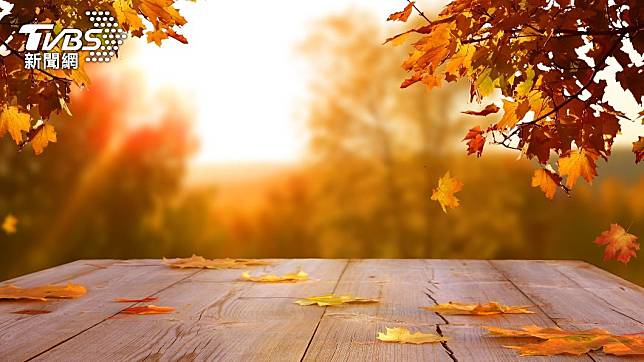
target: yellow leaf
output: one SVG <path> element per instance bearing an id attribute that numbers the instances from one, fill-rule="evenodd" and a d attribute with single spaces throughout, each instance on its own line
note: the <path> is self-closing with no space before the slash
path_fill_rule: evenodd
<path id="1" fill-rule="evenodd" d="M 438 188 L 434 189 L 432 194 L 431 199 L 439 202 L 442 208 L 445 213 L 447 212 L 447 207 L 451 208 L 455 208 L 459 206 L 459 200 L 453 195 L 462 189 L 463 183 L 451 177 L 448 170 L 444 176 L 440 178 L 438 184 Z"/>
<path id="2" fill-rule="evenodd" d="M 516 102 L 510 101 L 503 99 L 503 105 L 504 113 L 501 119 L 496 125 L 500 128 L 511 128 L 515 126 L 519 121 L 519 120 L 516 114 L 516 110 L 518 105 Z"/>
<path id="3" fill-rule="evenodd" d="M 249 259 L 220 259 L 210 260 L 200 256 L 193 255 L 191 258 L 181 258 L 170 260 L 163 257 L 163 262 L 170 267 L 183 269 L 184 268 L 222 269 L 236 269 L 254 266 L 268 265 L 271 263 L 263 260 Z"/>
<path id="4" fill-rule="evenodd" d="M 310 297 L 298 300 L 294 303 L 305 306 L 316 304 L 319 306 L 331 306 L 344 304 L 367 303 L 375 303 L 380 302 L 376 299 L 371 299 L 356 297 L 348 295 L 339 295 L 329 294 L 331 295 L 318 296 Z"/>
<path id="5" fill-rule="evenodd" d="M 559 159 L 559 173 L 563 176 L 567 176 L 566 185 L 569 189 L 573 188 L 577 180 L 581 175 L 587 182 L 591 183 L 593 178 L 597 175 L 596 168 L 596 161 L 599 156 L 594 152 L 583 149 L 571 151 L 569 155 Z"/>
<path id="6" fill-rule="evenodd" d="M 6 234 L 11 234 L 16 233 L 17 229 L 16 230 L 16 226 L 18 222 L 17 218 L 12 214 L 8 214 L 5 218 L 2 225 L 2 229 L 4 230 Z"/>
<path id="7" fill-rule="evenodd" d="M 23 112 L 14 106 L 4 106 L 0 113 L 0 137 L 4 136 L 7 131 L 18 145 L 22 142 L 22 131 L 28 131 L 30 127 L 30 120 L 31 118 L 29 114 Z"/>
<path id="8" fill-rule="evenodd" d="M 479 315 L 483 316 L 487 315 L 504 314 L 533 314 L 534 312 L 527 309 L 530 306 L 506 306 L 493 301 L 485 304 L 468 304 L 457 302 L 452 302 L 426 307 L 421 307 L 421 309 L 441 314 L 462 315 Z"/>
<path id="9" fill-rule="evenodd" d="M 439 335 L 430 333 L 425 333 L 419 332 L 411 333 L 407 328 L 396 327 L 398 328 L 386 328 L 386 333 L 379 332 L 376 339 L 387 342 L 408 343 L 416 344 L 444 342 L 448 340 L 448 339 Z"/>
<path id="10" fill-rule="evenodd" d="M 241 277 L 246 280 L 256 282 L 291 282 L 308 280 L 308 274 L 302 271 L 298 271 L 300 272 L 287 274 L 280 276 L 272 274 L 265 274 L 258 276 L 251 276 L 248 272 L 244 272 Z"/>
<path id="11" fill-rule="evenodd" d="M 543 328 L 535 326 L 529 326 L 523 327 L 519 330 L 507 329 L 496 327 L 487 327 L 482 327 L 490 332 L 492 336 L 503 337 L 535 337 L 546 341 L 538 343 L 533 343 L 520 346 L 505 346 L 506 348 L 517 349 L 522 356 L 550 355 L 567 354 L 579 355 L 602 348 L 604 352 L 617 355 L 644 355 L 644 337 L 639 333 L 624 335 L 615 335 L 605 330 L 597 328 L 588 330 L 572 331 L 566 331 L 556 327 Z"/>
<path id="12" fill-rule="evenodd" d="M 561 177 L 557 174 L 542 168 L 538 168 L 540 169 L 536 169 L 533 175 L 531 185 L 534 187 L 538 187 L 544 192 L 545 196 L 549 199 L 553 199 L 557 189 L 559 188 L 561 181 Z"/>
<path id="13" fill-rule="evenodd" d="M 38 155 L 42 153 L 44 149 L 48 144 L 50 142 L 57 142 L 57 136 L 54 128 L 51 124 L 47 123 L 40 127 L 36 134 L 32 139 L 31 144 L 35 154 Z"/>
<path id="14" fill-rule="evenodd" d="M 447 81 L 453 81 L 457 79 L 467 71 L 471 66 L 471 61 L 476 49 L 474 45 L 470 44 L 465 44 L 460 47 L 457 53 L 453 56 L 446 62 L 445 71 Z"/>
<path id="15" fill-rule="evenodd" d="M 22 288 L 11 285 L 7 285 L 0 287 L 0 299 L 23 299 L 40 300 L 44 301 L 48 298 L 76 298 L 86 294 L 86 288 L 80 285 L 68 284 L 66 286 L 58 285 L 48 285 L 31 288 Z"/>
<path id="16" fill-rule="evenodd" d="M 113 5 L 117 19 L 124 29 L 134 33 L 139 33 L 143 31 L 145 27 L 137 11 L 133 7 L 132 0 L 114 0 Z"/>

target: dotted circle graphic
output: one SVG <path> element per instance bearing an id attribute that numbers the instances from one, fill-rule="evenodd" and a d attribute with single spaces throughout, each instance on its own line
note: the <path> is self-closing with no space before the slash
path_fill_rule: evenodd
<path id="1" fill-rule="evenodd" d="M 127 38 L 127 32 L 123 31 L 114 17 L 109 11 L 86 11 L 85 14 L 93 24 L 93 29 L 98 29 L 102 32 L 98 35 L 102 39 L 102 44 L 97 51 L 91 51 L 85 59 L 86 62 L 109 62 L 116 54 L 120 45 L 122 45 Z"/>

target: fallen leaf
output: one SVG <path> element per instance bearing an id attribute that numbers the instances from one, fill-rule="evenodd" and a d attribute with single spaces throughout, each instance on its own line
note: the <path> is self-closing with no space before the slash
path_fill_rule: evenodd
<path id="1" fill-rule="evenodd" d="M 270 262 L 262 260 L 252 259 L 216 259 L 212 260 L 199 256 L 194 255 L 189 258 L 179 258 L 170 260 L 163 257 L 163 262 L 167 265 L 174 268 L 193 268 L 216 269 L 230 269 L 245 268 L 253 266 L 270 265 Z"/>
<path id="2" fill-rule="evenodd" d="M 349 295 L 339 295 L 329 294 L 331 295 L 318 296 L 310 297 L 298 300 L 293 302 L 300 305 L 305 306 L 316 304 L 319 306 L 330 306 L 346 304 L 378 303 L 379 301 L 376 299 L 371 299 L 356 297 Z"/>
<path id="3" fill-rule="evenodd" d="M 146 298 L 138 299 L 118 298 L 113 299 L 114 302 L 127 303 L 143 303 L 156 301 L 159 298 L 155 297 L 144 297 Z"/>
<path id="4" fill-rule="evenodd" d="M 442 208 L 445 213 L 447 212 L 447 207 L 451 208 L 455 208 L 459 206 L 459 200 L 453 195 L 462 189 L 463 183 L 451 177 L 448 170 L 444 176 L 440 178 L 438 184 L 438 188 L 434 189 L 432 194 L 431 199 L 439 202 Z"/>
<path id="5" fill-rule="evenodd" d="M 18 222 L 17 218 L 13 215 L 12 214 L 8 214 L 5 218 L 2 225 L 2 228 L 6 234 L 11 234 L 16 233 L 17 229 L 16 230 L 16 226 Z"/>
<path id="6" fill-rule="evenodd" d="M 11 285 L 7 285 L 0 287 L 0 299 L 21 299 L 40 300 L 45 301 L 49 298 L 77 298 L 87 293 L 86 288 L 80 285 L 68 284 L 66 286 L 58 285 L 48 285 L 31 288 L 22 288 Z"/>
<path id="7" fill-rule="evenodd" d="M 308 274 L 302 271 L 298 271 L 300 272 L 287 274 L 280 276 L 272 274 L 265 274 L 258 276 L 251 276 L 248 272 L 244 272 L 241 277 L 246 280 L 256 282 L 288 282 L 301 281 L 308 280 Z"/>
<path id="8" fill-rule="evenodd" d="M 46 314 L 51 313 L 51 311 L 43 310 L 38 310 L 27 309 L 23 310 L 20 310 L 12 312 L 14 314 L 35 315 Z"/>
<path id="9" fill-rule="evenodd" d="M 609 229 L 601 233 L 594 241 L 595 244 L 600 245 L 605 245 L 604 260 L 616 260 L 625 264 L 629 262 L 631 258 L 636 256 L 636 252 L 640 249 L 640 245 L 636 241 L 638 237 L 629 233 L 621 226 L 617 224 L 611 224 Z"/>
<path id="10" fill-rule="evenodd" d="M 490 114 L 497 113 L 500 109 L 498 106 L 493 103 L 492 103 L 488 105 L 482 110 L 478 111 L 469 110 L 467 111 L 463 111 L 462 113 L 470 115 L 481 116 L 486 116 Z"/>
<path id="11" fill-rule="evenodd" d="M 575 331 L 566 331 L 556 327 L 548 327 L 544 328 L 533 325 L 521 327 L 520 330 L 507 329 L 498 327 L 484 326 L 482 327 L 490 332 L 492 336 L 503 337 L 534 337 L 542 339 L 547 339 L 580 335 L 611 335 L 611 333 L 603 329 L 597 328 L 587 330 Z"/>
<path id="12" fill-rule="evenodd" d="M 419 332 L 411 333 L 407 328 L 396 327 L 398 328 L 386 328 L 386 333 L 379 332 L 376 339 L 386 342 L 409 343 L 416 344 L 431 343 L 444 342 L 448 340 L 448 339 L 442 336 L 436 334 Z"/>
<path id="13" fill-rule="evenodd" d="M 411 14 L 411 13 L 413 9 L 414 2 L 410 2 L 402 11 L 391 14 L 387 19 L 387 21 L 399 21 L 406 22 Z"/>
<path id="14" fill-rule="evenodd" d="M 549 170 L 543 168 L 535 169 L 532 179 L 531 187 L 539 187 L 548 199 L 553 199 L 555 194 L 557 190 L 560 186 L 562 179 L 559 175 Z"/>
<path id="15" fill-rule="evenodd" d="M 492 300 L 491 302 L 483 304 L 468 304 L 457 302 L 452 302 L 426 307 L 421 307 L 421 309 L 441 314 L 456 315 L 478 315 L 482 316 L 500 314 L 533 314 L 534 312 L 527 309 L 530 306 L 506 306 Z"/>
<path id="16" fill-rule="evenodd" d="M 534 356 L 541 355 L 548 356 L 562 354 L 580 355 L 602 348 L 604 353 L 619 355 L 639 355 L 644 354 L 644 338 L 641 334 L 631 335 L 614 335 L 607 331 L 599 328 L 579 331 L 566 331 L 556 327 L 541 328 L 536 326 L 529 326 L 523 327 L 519 330 L 506 329 L 497 327 L 487 327 L 482 327 L 489 331 L 492 336 L 503 337 L 535 337 L 546 341 L 538 343 L 533 343 L 520 346 L 504 346 L 508 348 L 519 350 L 522 356 Z"/>
<path id="17" fill-rule="evenodd" d="M 169 307 L 150 305 L 145 306 L 131 307 L 123 310 L 119 313 L 128 314 L 144 315 L 155 314 L 165 314 L 173 312 L 175 310 L 173 307 Z"/>

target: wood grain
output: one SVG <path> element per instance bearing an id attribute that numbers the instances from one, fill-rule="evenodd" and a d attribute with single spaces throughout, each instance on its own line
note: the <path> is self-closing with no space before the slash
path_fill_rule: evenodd
<path id="1" fill-rule="evenodd" d="M 616 333 L 631 333 L 644 331 L 644 289 L 584 262 L 570 261 L 400 260 L 341 260 L 297 259 L 271 260 L 273 264 L 249 269 L 252 274 L 267 273 L 283 274 L 301 269 L 309 273 L 311 280 L 304 282 L 269 284 L 244 281 L 240 277 L 243 270 L 182 270 L 169 268 L 157 260 L 82 260 L 7 281 L 22 286 L 74 282 L 88 286 L 88 294 L 78 299 L 42 302 L 0 301 L 0 361 L 46 360 L 89 361 L 137 360 L 142 361 L 441 361 L 624 361 L 597 351 L 584 356 L 522 357 L 502 345 L 523 344 L 525 340 L 489 337 L 480 326 L 487 325 L 517 328 L 525 325 L 554 326 L 572 330 L 601 327 Z M 486 317 L 442 315 L 425 311 L 418 307 L 453 301 L 483 303 L 494 300 L 509 305 L 528 305 L 536 314 L 490 316 Z M 442 344 L 406 345 L 378 341 L 374 337 L 386 327 L 405 327 L 411 330 L 443 334 L 450 340 Z M 324 307 L 295 305 L 295 299 L 332 293 L 380 299 L 377 304 Z M 121 309 L 134 305 L 113 302 L 114 297 L 139 298 L 148 296 L 160 298 L 153 304 L 177 308 L 172 314 L 139 316 L 119 314 Z M 33 316 L 11 314 L 18 309 L 44 309 L 52 313 Z"/>

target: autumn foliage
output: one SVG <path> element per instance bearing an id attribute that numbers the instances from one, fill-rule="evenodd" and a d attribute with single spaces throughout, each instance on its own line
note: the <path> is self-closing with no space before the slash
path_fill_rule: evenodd
<path id="1" fill-rule="evenodd" d="M 469 154 L 481 155 L 487 141 L 519 152 L 526 157 L 537 161 L 541 168 L 536 170 L 532 183 L 552 199 L 557 187 L 567 192 L 574 187 L 580 177 L 591 183 L 596 175 L 597 161 L 601 158 L 607 160 L 623 122 L 642 122 L 644 111 L 634 115 L 606 101 L 607 83 L 600 73 L 606 70 L 611 59 L 616 61 L 620 68 L 615 77 L 621 87 L 630 92 L 639 106 L 644 105 L 644 88 L 642 84 L 642 68 L 635 59 L 644 52 L 644 14 L 642 2 L 638 0 L 565 2 L 540 0 L 521 1 L 517 0 L 454 0 L 432 21 L 419 11 L 427 23 L 388 39 L 388 43 L 399 44 L 418 34 L 402 67 L 410 75 L 402 84 L 403 89 L 415 83 L 422 83 L 430 89 L 463 78 L 470 82 L 470 101 L 494 100 L 501 94 L 503 117 L 494 124 L 472 128 L 465 138 Z M 467 114 L 483 116 L 497 112 L 502 108 L 489 103 L 480 111 L 468 111 Z M 636 163 L 643 158 L 644 137 L 632 145 Z M 410 2 L 403 11 L 391 15 L 389 20 L 406 20 L 414 4 Z"/>
<path id="2" fill-rule="evenodd" d="M 71 114 L 69 106 L 72 86 L 84 87 L 90 85 L 90 79 L 85 70 L 85 56 L 79 56 L 79 69 L 60 70 L 24 69 L 26 35 L 17 32 L 23 24 L 54 24 L 60 28 L 90 29 L 93 25 L 85 11 L 105 10 L 114 15 L 121 27 L 135 37 L 146 36 L 147 40 L 161 46 L 161 41 L 170 37 L 187 44 L 187 39 L 177 32 L 179 28 L 187 22 L 175 7 L 175 0 L 117 0 L 57 1 L 37 0 L 35 1 L 17 1 L 9 14 L 3 17 L 0 26 L 0 50 L 9 52 L 8 56 L 0 57 L 0 72 L 3 76 L 0 80 L 0 138 L 8 133 L 20 149 L 30 142 L 35 153 L 40 155 L 49 142 L 57 142 L 57 135 L 53 125 L 47 123 L 52 114 Z"/>

